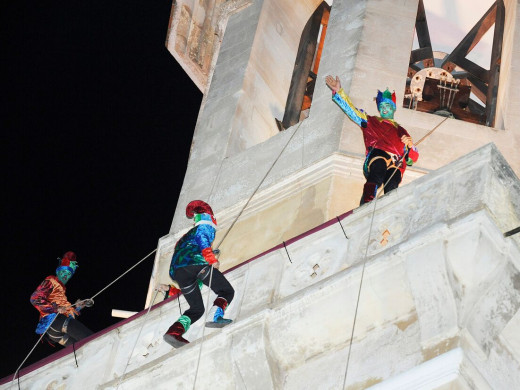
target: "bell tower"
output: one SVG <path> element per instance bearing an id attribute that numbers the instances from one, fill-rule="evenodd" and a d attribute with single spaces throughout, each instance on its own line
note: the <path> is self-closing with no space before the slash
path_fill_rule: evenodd
<path id="1" fill-rule="evenodd" d="M 189 163 L 169 234 L 159 241 L 145 310 L 46 362 L 26 370 L 20 381 L 24 388 L 88 388 L 270 389 L 520 389 L 520 163 L 520 68 L 520 11 L 518 0 L 492 1 L 486 9 L 496 8 L 495 17 L 484 19 L 503 25 L 500 58 L 492 54 L 490 69 L 479 69 L 465 60 L 475 38 L 461 36 L 465 49 L 441 50 L 447 55 L 435 56 L 434 22 L 424 28 L 430 0 L 176 0 L 173 5 L 166 46 L 204 93 L 194 134 Z M 206 328 L 204 320 L 196 321 L 184 335 L 191 343 L 176 350 L 162 340 L 167 328 L 189 306 L 183 296 L 163 300 L 155 286 L 169 282 L 168 269 L 176 240 L 192 226 L 185 216 L 185 206 L 195 198 L 209 202 L 219 224 L 214 246 L 220 250 L 220 266 L 236 293 L 225 314 L 234 322 L 223 329 Z M 378 90 L 394 89 L 400 102 L 394 118 L 417 140 L 428 135 L 419 146 L 419 161 L 407 169 L 400 187 L 359 208 L 363 178 L 364 145 L 360 129 L 331 101 L 331 92 L 325 84 L 325 75 L 338 75 L 356 107 L 377 115 L 374 99 Z M 465 87 L 486 92 L 485 110 L 471 106 L 472 93 L 447 105 L 442 92 Z M 412 90 L 413 76 L 424 76 L 421 101 Z M 494 124 L 488 125 L 488 104 L 494 107 Z M 485 121 L 467 119 L 481 114 L 486 115 Z M 205 302 L 214 296 L 204 287 Z M 467 98 L 467 107 L 452 108 Z M 73 366 L 77 355 L 81 369 Z M 3 381 L 0 390 L 11 385 Z"/>
<path id="2" fill-rule="evenodd" d="M 420 75 L 433 54 L 430 37 L 440 32 L 427 29 L 424 10 L 428 0 L 392 1 L 304 0 L 295 5 L 292 0 L 206 1 L 180 0 L 173 5 L 166 46 L 204 92 L 186 174 L 169 235 L 161 240 L 153 280 L 167 280 L 167 269 L 174 242 L 189 225 L 183 210 L 190 200 L 202 199 L 210 203 L 216 213 L 219 225 L 218 244 L 226 234 L 221 246 L 223 268 L 231 268 L 267 249 L 358 206 L 364 178 L 362 172 L 364 149 L 361 132 L 331 101 L 331 94 L 324 81 L 326 74 L 339 75 L 344 89 L 356 106 L 374 115 L 377 111 L 373 99 L 378 89 L 393 89 L 405 107 L 398 107 L 395 118 L 417 141 L 444 119 L 428 110 L 417 109 L 424 101 L 411 103 L 411 80 L 415 74 Z M 518 3 L 513 0 L 498 0 L 459 46 L 465 47 L 476 42 L 475 34 L 494 23 L 502 30 L 500 59 L 493 57 L 493 69 L 486 73 L 498 87 L 485 87 L 474 75 L 476 66 L 467 66 L 466 78 L 485 91 L 493 91 L 496 128 L 474 121 L 448 119 L 421 145 L 419 161 L 406 171 L 402 186 L 490 142 L 494 142 L 516 172 L 520 173 L 520 155 L 514 146 L 519 140 L 520 74 L 514 65 L 520 46 L 520 29 Z M 440 64 L 440 69 L 467 64 L 459 47 Z M 412 51 L 414 34 L 419 37 L 419 48 Z"/>

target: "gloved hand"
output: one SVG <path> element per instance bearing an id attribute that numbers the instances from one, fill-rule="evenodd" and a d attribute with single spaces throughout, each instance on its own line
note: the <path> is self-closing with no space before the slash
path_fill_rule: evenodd
<path id="1" fill-rule="evenodd" d="M 408 136 L 404 135 L 401 137 L 401 141 L 410 149 L 414 146 L 412 138 Z"/>

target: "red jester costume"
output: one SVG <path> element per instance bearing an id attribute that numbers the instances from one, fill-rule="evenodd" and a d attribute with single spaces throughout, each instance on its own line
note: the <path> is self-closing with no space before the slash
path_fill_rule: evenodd
<path id="1" fill-rule="evenodd" d="M 372 116 L 367 114 L 362 110 L 357 109 L 341 87 L 341 83 L 337 77 L 327 76 L 326 82 L 333 92 L 332 98 L 351 120 L 359 126 L 362 131 L 366 150 L 366 156 L 363 168 L 363 172 L 366 179 L 360 204 L 372 201 L 377 193 L 377 189 L 384 184 L 384 192 L 386 193 L 398 187 L 401 181 L 407 166 L 412 165 L 419 158 L 419 153 L 407 131 L 392 119 L 396 108 L 396 96 L 387 89 L 383 92 L 378 91 L 376 103 L 381 116 Z"/>

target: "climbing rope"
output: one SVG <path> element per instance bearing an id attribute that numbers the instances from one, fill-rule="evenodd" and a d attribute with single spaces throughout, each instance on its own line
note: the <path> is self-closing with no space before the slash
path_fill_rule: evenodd
<path id="1" fill-rule="evenodd" d="M 123 380 L 125 375 L 131 359 L 136 346 L 142 331 L 146 322 L 147 317 L 153 305 L 150 305 L 144 317 L 142 322 L 143 322 L 141 327 L 140 328 L 132 349 L 122 374 L 120 377 L 116 386 L 116 390 L 118 389 L 120 385 Z M 155 294 L 152 300 L 153 303 L 159 291 L 159 288 L 155 288 Z"/>
<path id="2" fill-rule="evenodd" d="M 205 329 L 206 327 L 204 323 L 203 326 L 202 333 L 198 357 L 196 366 L 194 382 L 193 383 L 193 390 L 195 390 L 196 381 L 197 381 L 199 367 L 202 351 L 204 341 L 205 333 Z M 210 273 L 210 277 L 208 285 L 209 290 L 208 292 L 208 296 L 205 308 L 209 308 L 209 304 L 210 300 L 212 280 L 213 272 L 213 268 L 214 268 L 211 264 L 210 266 L 211 268 Z M 205 316 L 203 316 L 203 319 L 205 319 Z"/>
<path id="3" fill-rule="evenodd" d="M 303 122 L 300 122 L 293 133 L 283 147 L 275 160 L 263 177 L 240 211 L 235 218 L 221 240 L 216 247 L 215 250 L 218 250 L 246 208 L 265 180 L 276 164 L 291 141 L 297 133 L 300 127 Z M 195 374 L 195 377 L 193 385 L 193 389 L 195 389 L 197 378 L 204 340 L 205 334 L 205 326 L 203 326 L 201 340 Z M 206 306 L 207 309 L 209 307 L 209 303 L 211 291 L 211 287 L 213 272 L 213 266 L 211 266 L 210 276 L 210 280 L 208 285 L 209 291 Z"/>
<path id="4" fill-rule="evenodd" d="M 297 133 L 300 127 L 303 122 L 300 122 L 294 132 L 289 139 L 282 149 L 277 157 L 260 182 L 246 202 L 224 235 L 224 236 L 220 241 L 216 247 L 217 250 L 224 241 L 246 208 L 265 180 L 291 141 Z"/>
<path id="5" fill-rule="evenodd" d="M 156 252 L 157 249 L 154 249 L 154 250 L 144 257 L 122 274 L 102 289 L 91 297 L 90 299 L 92 300 L 97 296 L 103 292 L 133 269 L 141 263 L 151 255 Z"/>
<path id="6" fill-rule="evenodd" d="M 365 252 L 363 260 L 360 280 L 356 302 L 355 310 L 351 333 L 349 345 L 346 365 L 342 388 L 343 390 L 345 387 L 348 371 L 351 352 L 359 304 L 360 298 L 368 255 L 368 251 L 373 224 L 373 222 L 375 215 L 377 200 L 379 195 L 384 188 L 390 181 L 394 175 L 399 169 L 403 162 L 403 156 L 399 159 L 393 172 L 389 179 L 385 182 L 377 192 L 375 197 L 372 201 L 373 203 L 373 207 L 367 240 Z M 423 141 L 427 138 L 443 123 L 449 118 L 446 117 L 416 143 L 415 146 L 419 145 Z"/>
<path id="7" fill-rule="evenodd" d="M 26 357 L 25 358 L 15 372 L 11 384 L 12 387 L 14 381 L 16 378 L 19 371 L 30 356 L 47 332 L 47 330 L 45 330 L 45 332 L 41 334 L 41 335 Z M 54 319 L 51 322 L 48 328 L 46 329 L 50 328 L 57 317 L 57 314 Z M 18 387 L 20 390 L 19 376 L 18 378 Z"/>
<path id="8" fill-rule="evenodd" d="M 146 259 L 152 254 L 157 251 L 155 249 L 147 255 L 110 283 L 98 292 L 88 299 L 82 300 L 68 306 L 68 308 L 74 307 L 80 303 L 88 301 L 92 301 L 93 303 L 94 298 L 98 296 L 116 282 Z M 37 346 L 43 338 L 47 332 L 47 331 L 52 325 L 55 320 L 58 316 L 56 315 L 45 332 L 41 335 L 26 357 L 25 358 L 15 372 L 12 381 L 16 379 L 17 375 L 27 360 L 34 351 Z M 77 366 L 77 360 L 76 363 Z M 18 380 L 19 383 L 19 377 Z"/>

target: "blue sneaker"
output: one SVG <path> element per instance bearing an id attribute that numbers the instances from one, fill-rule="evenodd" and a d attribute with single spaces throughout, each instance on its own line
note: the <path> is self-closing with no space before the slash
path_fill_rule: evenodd
<path id="1" fill-rule="evenodd" d="M 220 328 L 225 326 L 231 323 L 233 321 L 230 319 L 223 318 L 224 314 L 224 312 L 222 308 L 218 307 L 217 308 L 213 317 L 213 321 L 211 322 L 206 322 L 206 326 L 212 328 Z"/>

